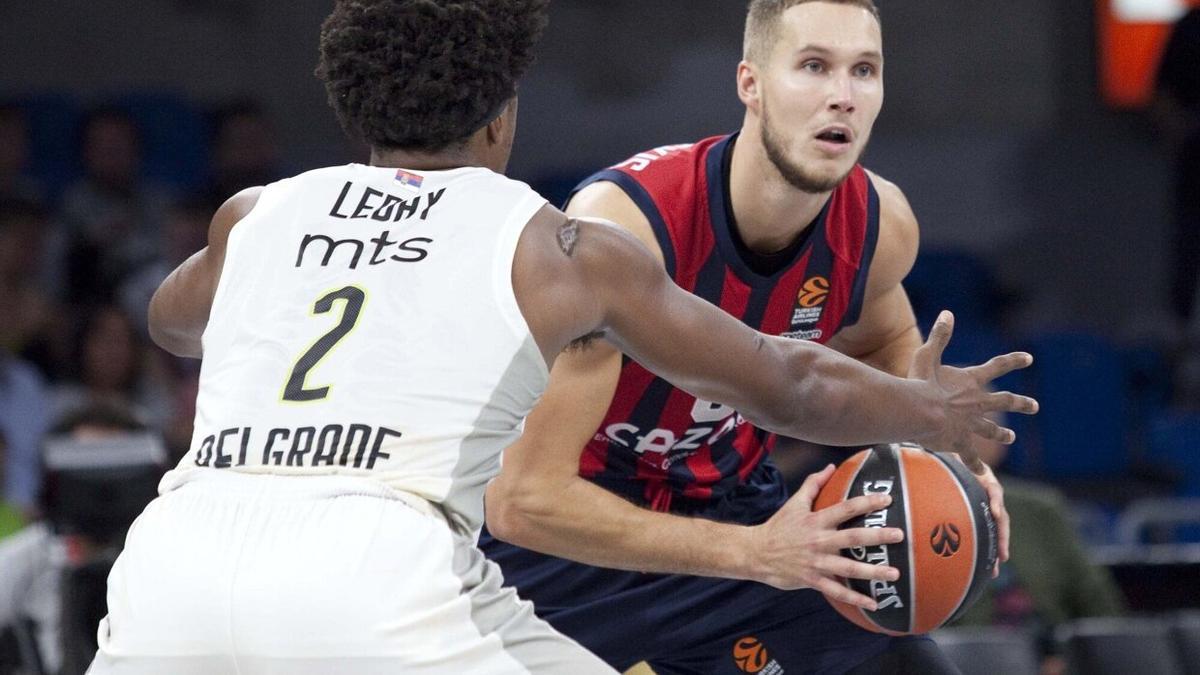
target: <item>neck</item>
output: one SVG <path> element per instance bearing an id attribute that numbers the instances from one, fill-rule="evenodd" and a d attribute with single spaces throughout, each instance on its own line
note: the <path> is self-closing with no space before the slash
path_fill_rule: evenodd
<path id="1" fill-rule="evenodd" d="M 480 167 L 489 168 L 487 163 L 479 153 L 474 152 L 468 147 L 448 149 L 433 153 L 395 149 L 372 149 L 370 161 L 371 166 L 433 171 L 469 167 Z"/>
<path id="2" fill-rule="evenodd" d="M 748 121 L 734 146 L 730 172 L 730 189 L 732 206 L 738 232 L 746 246 L 754 252 L 768 254 L 782 250 L 795 241 L 814 220 L 826 203 L 831 193 L 810 193 L 799 190 L 787 182 L 770 160 L 762 144 L 759 128 Z"/>

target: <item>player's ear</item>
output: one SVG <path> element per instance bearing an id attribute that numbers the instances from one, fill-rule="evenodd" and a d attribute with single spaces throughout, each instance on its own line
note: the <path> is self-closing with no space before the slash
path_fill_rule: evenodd
<path id="1" fill-rule="evenodd" d="M 737 71 L 737 88 L 738 96 L 745 106 L 756 114 L 760 113 L 761 98 L 759 77 L 756 66 L 748 60 L 744 60 L 739 63 Z"/>
<path id="2" fill-rule="evenodd" d="M 493 145 L 503 143 L 512 136 L 516 121 L 517 103 L 517 98 L 515 95 L 505 104 L 500 113 L 486 126 L 488 143 Z"/>

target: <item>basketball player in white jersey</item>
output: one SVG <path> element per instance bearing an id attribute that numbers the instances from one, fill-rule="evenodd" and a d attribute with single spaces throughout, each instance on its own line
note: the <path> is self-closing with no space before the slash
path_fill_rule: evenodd
<path id="1" fill-rule="evenodd" d="M 208 247 L 180 266 L 162 285 L 149 307 L 154 340 L 174 354 L 204 358 L 192 450 L 162 482 L 161 495 L 139 518 L 109 578 L 109 615 L 101 625 L 93 673 L 611 673 L 606 665 L 532 615 L 475 547 L 486 483 L 500 471 L 500 451 L 515 441 L 557 354 L 578 340 L 608 339 L 649 367 L 708 400 L 728 403 L 765 428 L 839 445 L 914 438 L 938 449 L 962 448 L 975 434 L 1002 439 L 1010 433 L 985 420 L 988 411 L 1032 411 L 1033 400 L 984 390 L 988 380 L 1031 362 L 1027 354 L 1010 354 L 969 370 L 939 366 L 950 325 L 944 321 L 924 349 L 922 380 L 891 377 L 814 344 L 764 336 L 672 284 L 652 255 L 636 239 L 601 221 L 569 220 L 523 184 L 503 178 L 516 121 L 515 86 L 545 21 L 545 0 L 342 0 L 322 27 L 318 74 L 344 127 L 373 146 L 371 165 L 332 166 L 237 194 L 213 218 Z M 858 498 L 829 511 L 830 549 L 897 541 L 903 533 L 887 528 L 835 531 L 838 522 L 882 507 L 887 497 Z M 888 579 L 894 568 L 844 562 L 846 576 Z"/>

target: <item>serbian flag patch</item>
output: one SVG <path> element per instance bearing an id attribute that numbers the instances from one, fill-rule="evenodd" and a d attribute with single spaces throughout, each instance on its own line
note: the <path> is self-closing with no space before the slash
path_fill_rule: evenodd
<path id="1" fill-rule="evenodd" d="M 402 188 L 414 191 L 420 191 L 423 181 L 423 177 L 419 175 L 400 169 L 396 171 L 395 180 Z"/>

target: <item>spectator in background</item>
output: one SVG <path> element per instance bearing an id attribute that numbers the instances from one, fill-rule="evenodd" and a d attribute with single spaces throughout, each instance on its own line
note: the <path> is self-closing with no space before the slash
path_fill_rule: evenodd
<path id="1" fill-rule="evenodd" d="M 14 505 L 10 503 L 0 493 L 0 541 L 21 529 L 25 523 L 25 514 Z M 3 434 L 0 434 L 0 485 L 3 482 L 7 444 Z"/>
<path id="2" fill-rule="evenodd" d="M 0 332 L 0 347 L 37 365 L 45 376 L 56 377 L 66 354 L 67 334 L 66 317 L 57 300 L 57 287 L 52 277 L 57 268 L 48 240 L 52 234 L 48 214 L 40 204 L 26 200 L 0 198 L 0 306 L 4 307 L 4 325 Z"/>
<path id="3" fill-rule="evenodd" d="M 20 107 L 4 103 L 0 108 L 0 199 L 17 199 L 38 202 L 44 200 L 44 191 L 38 183 L 24 173 L 27 167 L 29 151 L 29 130 L 25 113 Z"/>
<path id="4" fill-rule="evenodd" d="M 66 190 L 62 204 L 62 218 L 66 228 L 71 299 L 83 303 L 107 300 L 123 278 L 134 270 L 154 260 L 159 254 L 160 230 L 167 201 L 166 192 L 143 183 L 140 174 L 142 160 L 139 132 L 132 118 L 121 109 L 106 107 L 93 110 L 86 117 L 82 128 L 81 149 L 84 177 Z"/>
<path id="5" fill-rule="evenodd" d="M 240 100 L 218 109 L 213 116 L 212 180 L 207 195 L 214 211 L 225 199 L 247 187 L 269 184 L 284 177 L 279 168 L 279 150 L 273 125 L 260 105 L 250 100 Z"/>
<path id="6" fill-rule="evenodd" d="M 29 515 L 34 514 L 36 495 L 41 473 L 38 458 L 38 448 L 47 427 L 50 400 L 44 379 L 36 367 L 16 356 L 7 346 L 16 343 L 20 336 L 13 334 L 19 331 L 18 322 L 6 320 L 0 321 L 0 431 L 7 443 L 3 461 L 3 501 L 13 505 Z M 0 297 L 0 303 L 9 304 L 6 299 Z"/>
<path id="7" fill-rule="evenodd" d="M 54 391 L 54 411 L 58 417 L 71 410 L 89 405 L 110 403 L 129 407 L 160 430 L 171 419 L 170 402 L 161 361 L 157 353 L 150 350 L 140 331 L 135 328 L 129 318 L 118 306 L 109 304 L 95 307 L 80 325 L 75 344 L 72 372 L 75 379 L 59 384 Z"/>
<path id="8" fill-rule="evenodd" d="M 118 299 L 127 314 L 139 328 L 139 332 L 146 333 L 148 306 L 152 295 L 167 275 L 190 256 L 206 246 L 208 227 L 215 210 L 207 198 L 192 197 L 173 201 L 167 211 L 162 235 L 163 239 L 161 255 L 136 271 L 123 282 L 118 291 Z"/>
<path id="9" fill-rule="evenodd" d="M 84 672 L 96 648 L 95 629 L 100 617 L 85 616 L 86 606 L 75 602 L 82 599 L 74 584 L 67 584 L 66 573 L 95 565 L 108 568 L 119 552 L 129 522 L 107 520 L 100 514 L 101 526 L 89 527 L 88 533 L 72 526 L 66 527 L 56 518 L 41 519 L 0 543 L 0 630 L 25 619 L 34 622 L 39 653 L 47 674 L 78 675 Z M 146 431 L 146 427 L 129 408 L 108 401 L 72 411 L 57 423 L 50 438 L 84 444 L 76 447 L 99 453 L 113 446 L 107 445 Z M 57 502 L 77 496 L 56 494 L 62 490 L 50 482 L 42 491 L 48 516 L 59 513 Z M 64 612 L 64 601 L 73 609 Z M 113 508 L 117 511 L 127 510 L 121 505 Z M 153 496 L 152 491 L 146 497 L 146 502 Z"/>
<path id="10" fill-rule="evenodd" d="M 1053 630 L 1057 625 L 1079 618 L 1121 615 L 1124 601 L 1108 570 L 1090 563 L 1079 534 L 1074 527 L 1064 497 L 1054 487 L 1002 475 L 1005 502 L 1011 521 L 1010 560 L 1000 568 L 1000 575 L 987 586 L 979 599 L 954 625 L 1000 625 L 1029 630 L 1039 639 L 1043 659 L 1042 675 L 1063 673 L 1066 663 L 1057 656 Z M 1007 446 L 981 440 L 977 444 L 980 458 L 993 467 L 1000 467 L 1007 453 Z"/>

